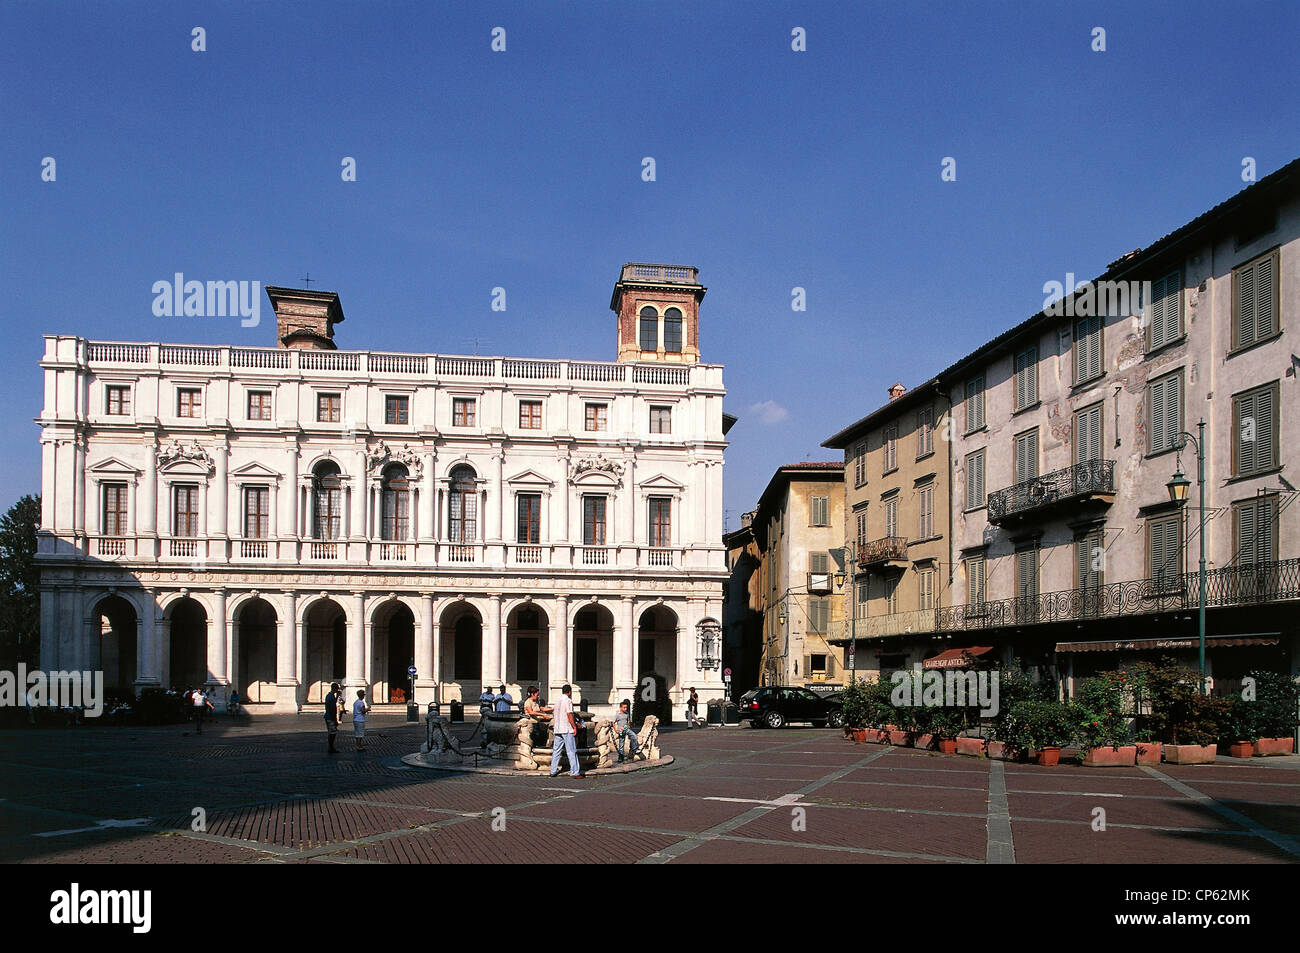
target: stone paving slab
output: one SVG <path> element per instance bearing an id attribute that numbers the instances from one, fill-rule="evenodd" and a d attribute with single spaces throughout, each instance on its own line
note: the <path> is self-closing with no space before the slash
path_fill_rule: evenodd
<path id="1" fill-rule="evenodd" d="M 1012 817 L 1025 819 L 1044 818 L 1092 824 L 1094 808 L 1104 808 L 1107 825 L 1134 825 L 1177 828 L 1204 828 L 1208 830 L 1245 830 L 1242 826 L 1234 823 L 1215 812 L 1190 800 L 1173 797 L 1158 799 L 1139 800 L 1122 797 L 1102 798 L 1077 795 L 1021 794 L 1008 792 L 1008 802 Z"/>
<path id="2" fill-rule="evenodd" d="M 922 825 L 912 813 L 889 811 L 865 811 L 815 806 L 806 806 L 806 830 L 794 831 L 792 808 L 775 809 L 731 832 L 736 836 L 796 843 L 815 843 L 833 846 L 883 850 L 934 857 L 957 857 L 983 860 L 986 852 L 986 820 L 982 811 L 979 817 L 930 816 Z"/>
<path id="3" fill-rule="evenodd" d="M 1246 835 L 1231 835 L 1220 833 L 1193 833 L 1139 830 L 1111 827 L 1103 832 L 1093 831 L 1087 821 L 1071 826 L 1051 822 L 1013 819 L 1012 825 L 1017 863 L 1070 864 L 1088 864 L 1100 861 L 1118 864 L 1163 864 L 1196 865 L 1254 863 L 1286 863 L 1294 859 L 1263 839 Z"/>
<path id="4" fill-rule="evenodd" d="M 669 864 L 798 864 L 802 865 L 849 864 L 934 864 L 944 861 L 919 859 L 914 857 L 897 857 L 850 850 L 748 841 L 729 837 L 710 841 L 670 861 Z"/>
<path id="5" fill-rule="evenodd" d="M 521 809 L 517 813 L 524 816 L 582 821 L 593 824 L 607 823 L 654 828 L 679 833 L 697 833 L 742 814 L 752 806 L 746 803 L 654 796 L 640 796 L 625 792 L 617 793 L 591 792 L 567 798 L 553 798 L 544 803 Z"/>
<path id="6" fill-rule="evenodd" d="M 926 811 L 941 811 L 984 815 L 987 811 L 988 796 L 986 790 L 972 790 L 947 787 L 902 787 L 888 783 L 857 783 L 842 780 L 825 785 L 806 800 L 860 807 L 887 808 Z"/>

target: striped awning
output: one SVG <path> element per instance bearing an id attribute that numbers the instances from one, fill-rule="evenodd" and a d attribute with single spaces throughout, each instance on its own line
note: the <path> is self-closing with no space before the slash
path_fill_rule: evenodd
<path id="1" fill-rule="evenodd" d="M 992 650 L 992 646 L 972 646 L 970 647 L 949 649 L 932 658 L 924 660 L 923 667 L 927 669 L 966 668 L 974 658 L 986 654 Z"/>
<path id="2" fill-rule="evenodd" d="M 1150 651 L 1192 649 L 1199 647 L 1199 639 L 1195 637 L 1177 638 L 1116 640 L 1058 643 L 1054 650 L 1059 653 L 1099 652 L 1116 651 Z M 1280 633 L 1247 633 L 1225 636 L 1206 636 L 1206 648 L 1279 645 Z"/>

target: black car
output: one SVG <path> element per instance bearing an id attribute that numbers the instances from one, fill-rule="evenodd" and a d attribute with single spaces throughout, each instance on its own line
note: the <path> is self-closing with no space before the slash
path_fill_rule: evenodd
<path id="1" fill-rule="evenodd" d="M 767 686 L 752 690 L 743 695 L 738 705 L 740 721 L 751 721 L 753 727 L 779 728 L 793 722 L 809 722 L 815 727 L 840 727 L 842 723 L 841 706 L 835 701 L 829 700 L 806 688 L 789 686 Z"/>

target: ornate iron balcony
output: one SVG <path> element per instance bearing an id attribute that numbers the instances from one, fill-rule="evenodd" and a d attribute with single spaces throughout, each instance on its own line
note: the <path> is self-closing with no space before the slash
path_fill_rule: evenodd
<path id="1" fill-rule="evenodd" d="M 1039 476 L 989 494 L 987 501 L 987 511 L 989 523 L 996 525 L 1053 508 L 1061 504 L 1097 501 L 1108 505 L 1114 499 L 1114 460 L 1091 460 Z"/>
<path id="2" fill-rule="evenodd" d="M 907 538 L 898 536 L 887 536 L 859 546 L 857 561 L 859 570 L 877 568 L 890 563 L 898 562 L 907 565 Z"/>

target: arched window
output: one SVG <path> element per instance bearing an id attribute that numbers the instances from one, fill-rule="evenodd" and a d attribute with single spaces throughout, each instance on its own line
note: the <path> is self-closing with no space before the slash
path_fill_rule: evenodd
<path id="1" fill-rule="evenodd" d="M 640 326 L 639 330 L 640 348 L 644 351 L 655 351 L 658 347 L 658 314 L 655 308 L 647 306 L 640 310 Z"/>
<path id="2" fill-rule="evenodd" d="M 670 308 L 665 312 L 664 325 L 664 347 L 666 352 L 673 353 L 681 353 L 683 344 L 682 337 L 682 312 L 676 308 Z"/>
<path id="3" fill-rule="evenodd" d="M 341 472 L 337 464 L 331 461 L 322 461 L 315 469 L 313 475 L 313 511 L 314 515 L 313 538 L 323 540 L 335 540 L 341 538 L 342 492 Z"/>
<path id="4" fill-rule="evenodd" d="M 451 484 L 449 492 L 449 543 L 471 543 L 477 540 L 477 491 L 476 474 L 471 467 L 462 465 L 454 468 L 450 476 Z"/>
<path id="5" fill-rule="evenodd" d="M 408 468 L 400 464 L 392 464 L 384 470 L 382 482 L 382 515 L 381 538 L 387 540 L 405 540 L 409 538 L 410 522 L 410 487 Z"/>

